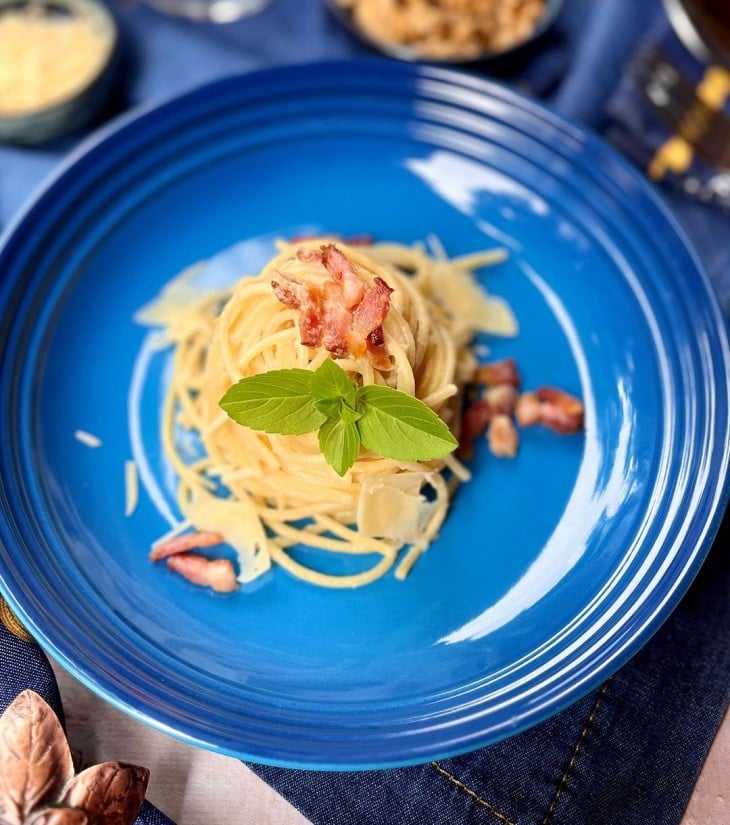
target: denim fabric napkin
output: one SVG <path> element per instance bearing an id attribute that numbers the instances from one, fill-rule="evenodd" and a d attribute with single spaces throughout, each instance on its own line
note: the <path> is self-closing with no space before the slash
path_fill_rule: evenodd
<path id="1" fill-rule="evenodd" d="M 338 825 L 460 825 L 465 822 L 516 825 L 675 825 L 680 819 L 704 759 L 730 700 L 730 559 L 721 549 L 730 537 L 727 517 L 712 552 L 689 593 L 653 639 L 624 667 L 594 693 L 540 725 L 509 740 L 468 755 L 406 769 L 352 773 L 325 773 L 250 766 L 316 824 Z M 338 25 L 318 0 L 274 0 L 265 13 L 221 28 L 167 18 L 139 5 L 118 9 L 127 47 L 122 90 L 107 115 L 137 103 L 163 98 L 224 74 L 286 63 L 373 54 Z M 609 136 L 621 134 L 620 148 L 641 164 L 640 151 L 647 152 L 647 134 L 627 126 L 624 114 L 636 99 L 625 78 L 633 57 L 663 25 L 660 0 L 566 0 L 557 23 L 534 47 L 495 63 L 474 66 L 471 70 L 489 74 L 543 99 L 563 113 Z M 726 313 L 730 313 L 730 216 L 706 203 L 689 199 L 679 187 L 666 186 L 663 193 L 700 253 Z M 8 221 L 38 183 L 75 143 L 71 139 L 36 151 L 0 146 L 0 226 Z M 32 686 L 61 711 L 52 674 L 37 646 L 17 640 L 0 627 L 0 699 L 5 706 L 21 688 Z"/>

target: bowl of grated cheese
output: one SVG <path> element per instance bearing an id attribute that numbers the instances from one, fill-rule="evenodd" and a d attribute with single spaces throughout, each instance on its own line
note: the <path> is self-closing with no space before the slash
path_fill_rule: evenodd
<path id="1" fill-rule="evenodd" d="M 44 143 L 70 133 L 89 123 L 107 100 L 113 79 L 118 39 L 117 26 L 108 8 L 95 0 L 0 0 L 0 140 L 28 145 Z"/>

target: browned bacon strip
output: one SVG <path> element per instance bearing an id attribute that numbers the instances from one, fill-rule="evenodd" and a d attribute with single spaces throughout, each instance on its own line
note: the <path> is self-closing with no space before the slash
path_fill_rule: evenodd
<path id="1" fill-rule="evenodd" d="M 498 384 L 487 389 L 484 395 L 484 399 L 490 407 L 494 414 L 502 414 L 511 415 L 514 411 L 518 396 L 516 389 L 511 384 Z"/>
<path id="2" fill-rule="evenodd" d="M 323 330 L 322 343 L 327 350 L 338 357 L 345 357 L 348 353 L 348 339 L 352 325 L 352 313 L 344 304 L 341 287 L 333 281 L 328 281 L 324 287 L 323 314 L 322 322 Z"/>
<path id="3" fill-rule="evenodd" d="M 210 560 L 202 556 L 191 553 L 172 556 L 167 559 L 167 565 L 169 569 L 181 575 L 193 584 L 211 587 L 214 591 L 222 593 L 229 593 L 239 588 L 232 562 L 227 559 Z"/>
<path id="4" fill-rule="evenodd" d="M 480 437 L 495 416 L 499 415 L 510 416 L 514 411 L 517 400 L 517 392 L 511 384 L 501 383 L 489 387 L 481 397 L 471 403 L 464 411 L 461 426 L 459 454 L 466 459 L 473 457 L 473 442 Z"/>
<path id="5" fill-rule="evenodd" d="M 301 282 L 282 273 L 277 272 L 277 278 L 271 281 L 272 288 L 278 300 L 286 306 L 293 309 L 299 309 L 301 305 L 303 294 L 303 286 Z"/>
<path id="6" fill-rule="evenodd" d="M 195 549 L 217 545 L 223 542 L 224 538 L 220 533 L 212 531 L 198 531 L 184 534 L 160 543 L 153 547 L 149 555 L 150 560 L 154 562 L 165 558 Z"/>
<path id="7" fill-rule="evenodd" d="M 477 368 L 473 378 L 473 383 L 491 386 L 502 384 L 508 384 L 518 389 L 521 383 L 521 379 L 517 367 L 516 362 L 514 358 L 506 358 L 499 361 L 484 364 Z"/>
<path id="8" fill-rule="evenodd" d="M 322 262 L 336 283 L 341 286 L 344 305 L 349 309 L 353 309 L 362 301 L 366 291 L 365 284 L 358 276 L 355 267 L 342 251 L 332 243 L 322 248 Z"/>
<path id="9" fill-rule="evenodd" d="M 310 263 L 323 263 L 323 254 L 322 249 L 302 248 L 298 249 L 296 254 L 298 259 L 303 262 Z"/>
<path id="10" fill-rule="evenodd" d="M 532 393 L 524 393 L 519 397 L 515 411 L 518 423 L 522 426 L 530 426 L 536 424 L 540 424 L 556 432 L 563 434 L 573 434 L 583 429 L 584 423 L 584 406 L 580 400 L 562 390 L 551 387 L 543 387 Z"/>
<path id="11" fill-rule="evenodd" d="M 537 390 L 537 396 L 541 406 L 541 424 L 557 432 L 564 434 L 570 434 L 582 430 L 584 423 L 584 406 L 580 400 L 562 390 L 550 387 L 544 387 Z"/>
<path id="12" fill-rule="evenodd" d="M 271 284 L 277 297 L 285 306 L 300 310 L 299 323 L 302 343 L 307 346 L 323 346 L 337 357 L 353 356 L 358 357 L 367 356 L 375 368 L 388 371 L 393 366 L 384 344 L 383 324 L 389 310 L 392 288 L 377 276 L 371 286 L 358 277 L 356 268 L 340 249 L 333 244 L 329 244 L 318 250 L 303 248 L 297 251 L 297 257 L 304 262 L 322 263 L 332 277 L 320 288 L 314 285 L 303 283 L 279 272 Z"/>
<path id="13" fill-rule="evenodd" d="M 354 310 L 352 327 L 348 342 L 348 348 L 353 355 L 359 356 L 367 352 L 379 360 L 383 361 L 384 368 L 389 369 L 391 365 L 384 348 L 384 336 L 382 326 L 389 311 L 392 288 L 379 277 L 375 277 L 373 285 L 366 288 L 364 296 Z"/>
<path id="14" fill-rule="evenodd" d="M 459 445 L 459 454 L 461 458 L 467 460 L 472 458 L 474 454 L 474 442 L 485 430 L 492 416 L 492 410 L 489 404 L 483 399 L 478 399 L 465 408 L 462 418 Z"/>
<path id="15" fill-rule="evenodd" d="M 303 283 L 282 273 L 277 273 L 278 280 L 271 280 L 272 287 L 278 299 L 287 307 L 299 310 L 299 326 L 302 343 L 306 346 L 319 346 L 322 340 L 323 330 L 323 320 L 322 293 L 313 285 Z"/>

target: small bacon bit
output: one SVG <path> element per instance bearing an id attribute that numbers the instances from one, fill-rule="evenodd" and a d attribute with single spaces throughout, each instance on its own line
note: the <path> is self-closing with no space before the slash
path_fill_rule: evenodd
<path id="1" fill-rule="evenodd" d="M 390 296 L 393 290 L 384 280 L 376 276 L 372 286 L 367 289 L 362 300 L 355 309 L 354 320 L 358 328 L 368 334 L 382 326 L 390 307 Z"/>
<path id="2" fill-rule="evenodd" d="M 506 414 L 496 414 L 490 421 L 487 431 L 487 439 L 490 450 L 495 457 L 514 457 L 517 453 L 519 445 L 519 436 L 510 416 Z"/>
<path id="3" fill-rule="evenodd" d="M 366 291 L 365 284 L 358 276 L 355 267 L 342 251 L 332 243 L 322 248 L 322 262 L 337 284 L 341 286 L 344 304 L 349 309 L 356 307 L 364 298 Z"/>
<path id="4" fill-rule="evenodd" d="M 322 304 L 322 294 L 315 286 L 301 282 L 282 273 L 276 273 L 282 281 L 272 280 L 271 285 L 278 299 L 286 306 L 300 311 L 299 320 L 299 326 L 302 344 L 306 346 L 317 346 L 321 343 L 323 315 Z"/>
<path id="5" fill-rule="evenodd" d="M 212 531 L 198 531 L 181 535 L 160 543 L 153 547 L 149 555 L 150 560 L 154 562 L 171 556 L 187 552 L 192 549 L 196 549 L 214 546 L 222 543 L 225 539 L 220 533 Z"/>
<path id="6" fill-rule="evenodd" d="M 540 421 L 540 417 L 541 413 L 539 400 L 536 393 L 532 392 L 525 392 L 519 396 L 515 409 L 515 414 L 518 424 L 523 427 L 537 425 Z"/>
<path id="7" fill-rule="evenodd" d="M 538 423 L 560 434 L 572 434 L 581 431 L 584 425 L 584 406 L 580 400 L 564 391 L 550 387 L 543 387 L 532 393 L 525 393 L 517 400 L 516 415 L 519 424 L 523 426 L 530 426 Z"/>
<path id="8" fill-rule="evenodd" d="M 299 260 L 306 263 L 323 263 L 323 254 L 322 249 L 301 248 L 297 250 L 296 256 Z"/>
<path id="9" fill-rule="evenodd" d="M 472 459 L 474 452 L 474 442 L 485 430 L 492 416 L 492 409 L 485 399 L 477 399 L 465 409 L 462 418 L 460 435 L 459 454 L 462 459 Z"/>
<path id="10" fill-rule="evenodd" d="M 371 340 L 372 333 L 368 338 L 366 343 L 367 355 L 369 361 L 374 368 L 382 372 L 386 372 L 392 370 L 394 365 L 385 346 L 381 344 L 373 344 Z"/>
<path id="11" fill-rule="evenodd" d="M 301 282 L 282 273 L 277 272 L 277 277 L 281 280 L 272 279 L 271 285 L 275 294 L 279 301 L 289 308 L 296 309 L 300 308 L 303 295 L 303 286 Z"/>
<path id="12" fill-rule="evenodd" d="M 499 384 L 489 388 L 483 396 L 475 401 L 465 410 L 462 420 L 461 435 L 459 453 L 461 457 L 467 459 L 473 457 L 473 442 L 483 433 L 494 417 L 498 415 L 509 416 L 514 412 L 517 399 L 517 393 L 513 386 L 506 384 Z"/>
<path id="13" fill-rule="evenodd" d="M 232 562 L 227 559 L 210 560 L 197 554 L 188 553 L 184 555 L 176 555 L 167 559 L 167 565 L 169 569 L 181 575 L 193 584 L 211 587 L 215 592 L 226 593 L 233 592 L 239 588 Z"/>
<path id="14" fill-rule="evenodd" d="M 473 377 L 473 383 L 491 386 L 502 384 L 508 384 L 519 390 L 521 383 L 521 379 L 517 368 L 515 359 L 510 357 L 502 360 L 482 365 L 477 368 Z"/>
<path id="15" fill-rule="evenodd" d="M 375 277 L 372 286 L 367 288 L 363 297 L 353 312 L 353 336 L 364 345 L 367 339 L 372 335 L 374 336 L 371 342 L 374 346 L 380 346 L 384 341 L 382 326 L 389 311 L 390 305 L 390 295 L 394 290 L 379 277 Z"/>
<path id="16" fill-rule="evenodd" d="M 344 304 L 342 296 L 342 288 L 334 282 L 328 281 L 324 286 L 323 314 L 322 323 L 323 331 L 322 342 L 327 350 L 338 357 L 345 357 L 348 353 L 348 339 L 350 335 L 353 320 L 352 313 Z"/>
<path id="17" fill-rule="evenodd" d="M 511 384 L 498 384 L 488 388 L 484 395 L 484 399 L 488 404 L 494 413 L 510 415 L 514 412 L 518 396 L 517 390 Z"/>
<path id="18" fill-rule="evenodd" d="M 550 387 L 544 387 L 537 390 L 537 396 L 541 406 L 541 424 L 561 434 L 570 434 L 578 432 L 584 428 L 584 406 L 580 400 L 564 391 Z"/>

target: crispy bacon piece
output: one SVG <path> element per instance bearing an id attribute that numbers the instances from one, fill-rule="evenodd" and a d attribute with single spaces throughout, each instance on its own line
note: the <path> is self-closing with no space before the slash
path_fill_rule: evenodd
<path id="1" fill-rule="evenodd" d="M 214 546 L 223 542 L 224 538 L 220 533 L 212 531 L 198 531 L 183 534 L 155 545 L 149 555 L 151 561 L 156 561 L 195 549 Z"/>
<path id="2" fill-rule="evenodd" d="M 511 418 L 508 414 L 499 413 L 494 415 L 489 423 L 487 431 L 487 439 L 490 450 L 495 457 L 514 457 L 517 453 L 519 445 L 519 436 Z"/>
<path id="3" fill-rule="evenodd" d="M 519 390 L 521 383 L 521 378 L 517 369 L 515 358 L 506 358 L 501 360 L 481 365 L 477 368 L 473 377 L 473 383 L 482 385 L 491 386 L 502 384 L 508 384 Z"/>
<path id="4" fill-rule="evenodd" d="M 302 343 L 306 346 L 317 346 L 321 343 L 323 328 L 323 318 L 322 295 L 319 289 L 312 285 L 301 282 L 282 273 L 277 273 L 278 280 L 271 280 L 272 287 L 278 299 L 287 307 L 299 310 L 299 326 Z"/>
<path id="5" fill-rule="evenodd" d="M 390 307 L 390 295 L 394 290 L 379 277 L 375 277 L 373 285 L 366 290 L 363 297 L 354 310 L 353 325 L 356 331 L 366 337 L 375 332 L 382 340 L 382 326 Z"/>
<path id="6" fill-rule="evenodd" d="M 296 254 L 298 259 L 303 262 L 310 263 L 323 263 L 323 256 L 322 249 L 302 248 L 298 249 Z"/>
<path id="7" fill-rule="evenodd" d="M 355 267 L 342 251 L 332 243 L 322 248 L 322 262 L 336 283 L 341 287 L 344 305 L 349 309 L 357 308 L 366 295 L 366 285 L 358 276 Z"/>
<path id="8" fill-rule="evenodd" d="M 329 244 L 318 249 L 302 248 L 297 251 L 297 258 L 302 262 L 322 264 L 326 268 L 333 280 L 341 289 L 341 299 L 347 309 L 352 309 L 361 301 L 365 293 L 365 284 L 358 276 L 355 267 L 339 248 L 333 244 Z"/>
<path id="9" fill-rule="evenodd" d="M 389 311 L 392 288 L 379 277 L 375 277 L 373 285 L 367 288 L 362 299 L 353 311 L 352 327 L 348 339 L 348 350 L 357 357 L 363 355 L 366 351 L 375 355 L 381 355 L 384 347 L 384 337 L 382 325 Z M 389 358 L 386 367 L 390 368 Z"/>
<path id="10" fill-rule="evenodd" d="M 375 368 L 388 371 L 392 365 L 384 343 L 383 324 L 389 310 L 392 288 L 378 276 L 370 286 L 358 277 L 356 268 L 335 244 L 329 244 L 318 250 L 303 248 L 297 251 L 297 257 L 304 262 L 321 263 L 332 277 L 320 288 L 280 273 L 272 281 L 272 287 L 278 299 L 287 306 L 300 310 L 299 323 L 302 343 L 308 346 L 323 346 L 337 357 L 354 356 L 367 356 Z"/>
<path id="11" fill-rule="evenodd" d="M 517 399 L 517 391 L 509 384 L 499 384 L 488 389 L 483 397 L 479 398 L 466 408 L 462 420 L 459 452 L 462 457 L 466 459 L 473 457 L 473 442 L 483 433 L 495 416 L 508 416 L 513 413 Z"/>
<path id="12" fill-rule="evenodd" d="M 182 555 L 175 555 L 167 558 L 167 565 L 169 569 L 181 575 L 193 584 L 211 587 L 215 592 L 226 593 L 233 592 L 239 588 L 232 562 L 227 559 L 210 560 L 202 556 L 192 553 L 187 553 Z"/>
<path id="13" fill-rule="evenodd" d="M 532 393 L 524 393 L 518 399 L 515 412 L 518 423 L 522 426 L 530 426 L 536 424 L 540 424 L 556 432 L 563 434 L 571 434 L 581 431 L 584 425 L 584 407 L 582 401 L 562 390 L 551 387 L 543 387 Z"/>
<path id="14" fill-rule="evenodd" d="M 518 396 L 516 389 L 511 384 L 498 384 L 487 389 L 484 395 L 484 399 L 495 414 L 503 414 L 510 415 L 514 412 Z"/>
<path id="15" fill-rule="evenodd" d="M 515 409 L 515 416 L 519 425 L 524 427 L 533 426 L 539 423 L 541 414 L 540 402 L 535 392 L 525 392 L 520 395 L 517 401 Z"/>
<path id="16" fill-rule="evenodd" d="M 352 312 L 346 307 L 343 300 L 341 287 L 333 281 L 329 281 L 324 285 L 323 316 L 322 322 L 323 334 L 320 342 L 330 352 L 339 357 L 345 357 L 349 351 L 349 338 L 353 320 Z"/>
<path id="17" fill-rule="evenodd" d="M 467 460 L 472 458 L 474 453 L 474 442 L 485 430 L 492 416 L 492 409 L 485 399 L 481 398 L 475 401 L 466 408 L 462 417 L 459 444 L 459 454 L 461 458 Z"/>

